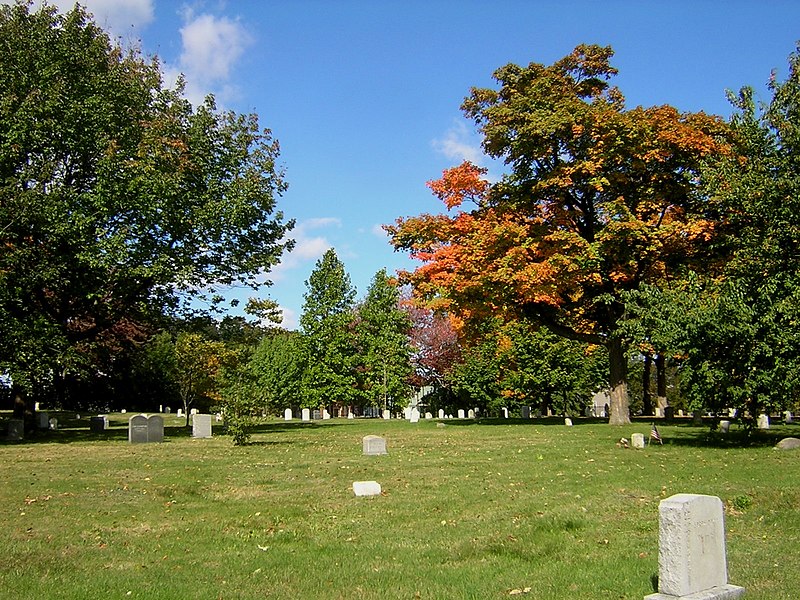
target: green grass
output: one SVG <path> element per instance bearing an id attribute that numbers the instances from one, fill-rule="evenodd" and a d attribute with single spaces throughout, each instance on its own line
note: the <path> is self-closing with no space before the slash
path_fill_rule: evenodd
<path id="1" fill-rule="evenodd" d="M 0 444 L 0 513 L 3 525 L 0 587 L 2 598 L 210 598 L 485 599 L 519 595 L 535 599 L 598 598 L 639 600 L 652 591 L 658 560 L 658 502 L 678 492 L 714 494 L 726 502 L 729 581 L 747 588 L 747 600 L 800 598 L 800 490 L 797 485 L 800 451 L 779 452 L 771 448 L 780 437 L 800 434 L 800 425 L 775 428 L 741 447 L 737 438 L 719 438 L 686 424 L 659 426 L 666 444 L 638 450 L 616 448 L 615 441 L 636 431 L 648 434 L 650 421 L 619 428 L 578 419 L 571 429 L 556 421 L 451 421 L 440 429 L 435 422 L 336 420 L 307 424 L 273 421 L 261 427 L 248 447 L 235 448 L 226 437 L 194 441 L 175 417 L 166 417 L 167 437 L 164 444 L 128 445 L 125 415 L 114 415 L 108 434 L 89 435 L 87 418 L 80 422 L 58 415 L 67 428 L 25 442 Z M 368 434 L 386 436 L 389 455 L 361 456 L 361 437 Z M 358 480 L 377 480 L 385 492 L 381 497 L 355 498 L 350 485 Z"/>

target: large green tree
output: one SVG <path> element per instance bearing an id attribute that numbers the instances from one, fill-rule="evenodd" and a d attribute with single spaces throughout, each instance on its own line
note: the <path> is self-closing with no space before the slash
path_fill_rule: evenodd
<path id="1" fill-rule="evenodd" d="M 280 259 L 290 225 L 276 209 L 276 201 L 286 187 L 277 163 L 278 145 L 267 130 L 261 130 L 256 116 L 217 111 L 212 97 L 194 109 L 178 89 L 164 87 L 159 62 L 116 46 L 79 6 L 63 15 L 48 5 L 35 11 L 30 3 L 0 6 L 0 369 L 10 374 L 16 386 L 35 392 L 59 382 L 67 371 L 97 372 L 95 352 L 145 338 L 145 325 L 156 315 L 173 309 L 202 290 L 213 295 L 217 286 L 238 283 L 252 286 Z"/>
<path id="2" fill-rule="evenodd" d="M 370 405 L 391 408 L 398 404 L 405 406 L 405 400 L 410 396 L 411 356 L 410 340 L 411 320 L 407 312 L 400 308 L 401 294 L 396 284 L 383 269 L 374 275 L 364 300 L 359 306 L 356 331 L 361 370 L 360 377 L 365 398 Z"/>
<path id="3" fill-rule="evenodd" d="M 309 360 L 304 379 L 304 406 L 311 407 L 331 406 L 334 402 L 348 405 L 358 398 L 358 385 L 355 375 L 354 312 L 355 291 L 343 264 L 333 249 L 329 249 L 317 262 L 306 283 L 307 289 L 299 322 L 306 339 Z"/>

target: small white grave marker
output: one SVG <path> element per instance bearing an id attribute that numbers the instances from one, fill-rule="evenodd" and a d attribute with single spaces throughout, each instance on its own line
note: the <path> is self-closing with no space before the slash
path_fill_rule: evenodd
<path id="1" fill-rule="evenodd" d="M 723 504 L 717 496 L 689 494 L 677 494 L 659 502 L 659 592 L 646 596 L 644 600 L 736 600 L 744 595 L 744 588 L 727 584 L 727 570 Z"/>
<path id="2" fill-rule="evenodd" d="M 645 447 L 645 443 L 644 434 L 640 433 L 633 433 L 631 436 L 631 443 L 632 447 L 638 449 L 642 449 Z"/>
<path id="3" fill-rule="evenodd" d="M 362 438 L 363 455 L 382 455 L 387 454 L 386 443 L 386 439 L 376 435 L 367 435 Z"/>
<path id="4" fill-rule="evenodd" d="M 411 423 L 418 423 L 420 419 L 420 414 L 419 409 L 415 407 L 411 409 L 411 410 L 409 419 Z"/>
<path id="5" fill-rule="evenodd" d="M 767 430 L 770 428 L 770 423 L 768 415 L 764 414 L 758 415 L 757 425 L 758 429 Z"/>
<path id="6" fill-rule="evenodd" d="M 572 419 L 568 417 L 564 419 L 564 424 L 569 427 L 572 427 L 573 425 Z"/>
<path id="7" fill-rule="evenodd" d="M 462 419 L 466 418 L 465 417 L 465 412 L 463 409 L 459 409 L 457 412 L 457 418 Z"/>
<path id="8" fill-rule="evenodd" d="M 284 420 L 289 421 L 291 421 L 293 417 L 291 408 L 287 408 L 284 412 Z"/>
<path id="9" fill-rule="evenodd" d="M 445 417 L 445 413 L 443 409 L 439 409 L 438 414 L 438 418 L 440 419 L 444 419 Z"/>
<path id="10" fill-rule="evenodd" d="M 728 420 L 721 420 L 719 424 L 720 430 L 721 433 L 725 434 L 729 433 L 731 422 Z"/>
<path id="11" fill-rule="evenodd" d="M 358 482 L 353 482 L 353 490 L 356 496 L 375 496 L 381 494 L 381 488 L 380 484 L 374 481 L 360 481 Z"/>
<path id="12" fill-rule="evenodd" d="M 302 421 L 305 422 L 309 422 L 311 419 L 311 413 L 309 408 L 303 408 L 302 411 Z"/>

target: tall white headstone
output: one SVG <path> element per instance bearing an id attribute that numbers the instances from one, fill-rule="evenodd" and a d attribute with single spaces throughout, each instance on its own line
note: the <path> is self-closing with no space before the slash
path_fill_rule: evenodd
<path id="1" fill-rule="evenodd" d="M 193 421 L 193 438 L 212 438 L 212 416 L 209 414 L 196 414 L 192 417 Z"/>
<path id="2" fill-rule="evenodd" d="M 386 409 L 384 411 L 383 409 L 382 417 L 384 420 L 388 420 L 391 418 L 391 414 L 390 410 Z"/>
<path id="3" fill-rule="evenodd" d="M 306 408 L 302 408 L 302 420 L 303 422 L 307 422 L 311 421 L 311 416 L 310 409 Z"/>
<path id="4" fill-rule="evenodd" d="M 418 408 L 415 407 L 411 409 L 410 417 L 409 419 L 411 423 L 415 423 L 419 422 L 420 418 L 420 412 Z"/>
<path id="5" fill-rule="evenodd" d="M 457 417 L 460 419 L 464 419 L 465 417 L 465 412 L 463 409 L 459 409 L 457 413 Z"/>
<path id="6" fill-rule="evenodd" d="M 293 417 L 292 410 L 291 408 L 286 408 L 284 412 L 284 420 L 289 421 L 291 421 Z"/>
<path id="7" fill-rule="evenodd" d="M 445 412 L 443 409 L 439 409 L 438 412 L 438 418 L 440 419 L 444 419 L 445 417 Z"/>
<path id="8" fill-rule="evenodd" d="M 727 566 L 725 544 L 724 511 L 722 501 L 716 496 L 689 494 L 677 494 L 660 501 L 659 509 L 659 592 L 646 596 L 644 600 L 671 600 L 695 598 L 706 600 L 734 600 L 743 596 L 745 589 L 727 583 Z"/>
<path id="9" fill-rule="evenodd" d="M 758 429 L 766 430 L 770 428 L 769 416 L 765 414 L 758 415 L 757 424 Z"/>

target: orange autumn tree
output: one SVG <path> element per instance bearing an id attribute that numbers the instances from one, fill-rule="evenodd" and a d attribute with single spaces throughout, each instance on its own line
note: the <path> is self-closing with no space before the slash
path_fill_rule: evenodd
<path id="1" fill-rule="evenodd" d="M 626 109 L 621 92 L 608 84 L 617 71 L 610 64 L 612 48 L 583 45 L 549 67 L 534 63 L 525 68 L 510 63 L 493 74 L 500 89 L 474 89 L 461 107 L 484 134 L 483 151 L 506 164 L 510 171 L 494 184 L 485 180 L 486 170 L 467 162 L 449 170 L 428 186 L 445 204 L 449 213 L 400 219 L 388 229 L 395 248 L 408 251 L 423 264 L 406 277 L 420 300 L 455 314 L 469 325 L 491 314 L 537 323 L 566 338 L 607 347 L 610 357 L 611 424 L 629 423 L 627 384 L 627 342 L 619 330 L 624 318 L 623 293 L 646 283 L 668 284 L 686 265 L 714 259 L 711 248 L 719 223 L 713 202 L 698 193 L 699 172 L 703 162 L 728 152 L 726 124 L 719 118 L 701 113 L 681 113 L 671 106 Z"/>

